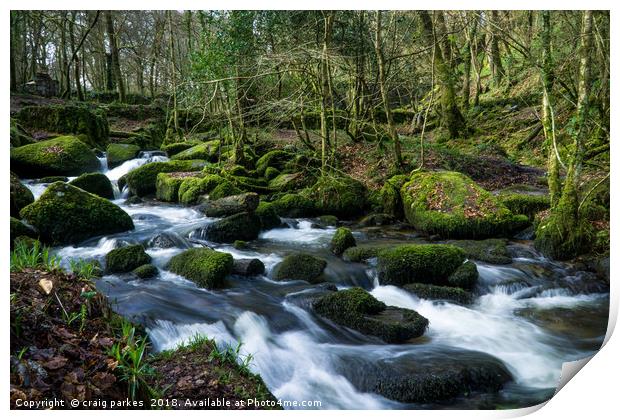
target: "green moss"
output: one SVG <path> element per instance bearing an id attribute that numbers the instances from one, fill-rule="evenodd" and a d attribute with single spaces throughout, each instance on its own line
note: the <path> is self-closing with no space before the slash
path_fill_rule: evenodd
<path id="1" fill-rule="evenodd" d="M 109 179 L 104 174 L 94 172 L 96 173 L 89 173 L 81 175 L 69 183 L 69 184 L 79 188 L 90 193 L 106 199 L 114 199 L 114 193 L 112 185 Z"/>
<path id="2" fill-rule="evenodd" d="M 243 191 L 237 187 L 227 180 L 225 180 L 218 184 L 209 194 L 209 199 L 216 200 L 233 195 L 237 195 L 243 193 Z"/>
<path id="3" fill-rule="evenodd" d="M 322 215 L 317 218 L 320 223 L 326 226 L 337 226 L 339 221 L 339 220 L 336 216 L 330 215 Z"/>
<path id="4" fill-rule="evenodd" d="M 406 245 L 382 250 L 378 253 L 378 263 L 377 270 L 381 284 L 401 285 L 411 283 L 429 283 L 441 285 L 446 283 L 449 276 L 462 265 L 465 258 L 462 249 L 449 245 Z"/>
<path id="5" fill-rule="evenodd" d="M 253 240 L 257 238 L 261 228 L 260 218 L 253 213 L 244 212 L 223 218 L 210 224 L 201 231 L 208 240 L 223 243 L 232 243 L 236 240 Z"/>
<path id="6" fill-rule="evenodd" d="M 239 240 L 235 240 L 233 243 L 233 247 L 236 249 L 241 250 L 247 249 L 248 247 L 248 245 L 246 241 Z"/>
<path id="7" fill-rule="evenodd" d="M 188 180 L 200 180 L 201 172 L 172 172 L 170 173 L 158 173 L 156 181 L 156 197 L 158 200 L 170 202 L 177 202 L 179 199 L 179 190 L 182 183 Z"/>
<path id="8" fill-rule="evenodd" d="M 264 202 L 260 202 L 255 212 L 256 216 L 258 216 L 260 220 L 262 230 L 269 230 L 280 226 L 282 223 L 273 206 L 271 203 Z"/>
<path id="9" fill-rule="evenodd" d="M 458 287 L 452 287 L 431 285 L 427 284 L 416 283 L 412 284 L 403 285 L 402 288 L 414 294 L 420 298 L 430 300 L 445 300 L 464 304 L 468 304 L 472 302 L 473 298 L 472 294 Z"/>
<path id="10" fill-rule="evenodd" d="M 292 157 L 290 153 L 280 150 L 274 150 L 267 153 L 260 157 L 256 163 L 256 170 L 259 175 L 264 175 L 268 167 L 272 167 L 282 171 L 285 165 Z"/>
<path id="11" fill-rule="evenodd" d="M 333 237 L 330 244 L 330 250 L 336 255 L 342 255 L 345 250 L 352 247 L 356 247 L 356 242 L 350 230 L 346 228 L 342 227 L 337 229 Z"/>
<path id="12" fill-rule="evenodd" d="M 21 176 L 38 177 L 53 175 L 64 175 L 71 176 L 98 170 L 100 166 L 100 162 L 90 148 L 76 137 L 72 136 L 64 136 L 53 139 L 11 149 L 10 156 L 11 169 Z"/>
<path id="13" fill-rule="evenodd" d="M 193 146 L 176 154 L 171 157 L 171 159 L 178 160 L 189 160 L 198 159 L 205 160 L 211 162 L 216 162 L 218 158 L 220 146 L 220 141 L 218 140 L 208 142 L 204 143 Z"/>
<path id="14" fill-rule="evenodd" d="M 391 215 L 397 218 L 403 218 L 403 204 L 400 195 L 400 191 L 403 185 L 409 181 L 409 177 L 405 175 L 395 175 L 386 182 L 379 192 L 379 199 L 381 203 L 383 212 Z"/>
<path id="15" fill-rule="evenodd" d="M 448 279 L 448 284 L 454 287 L 465 289 L 472 289 L 475 285 L 477 281 L 478 277 L 478 273 L 476 264 L 470 261 L 467 261 L 458 268 Z"/>
<path id="16" fill-rule="evenodd" d="M 423 172 L 415 174 L 411 177 L 411 181 L 402 186 L 401 193 L 406 218 L 416 229 L 428 234 L 436 234 L 448 238 L 481 238 L 508 235 L 528 225 L 527 216 L 515 215 L 488 192 L 481 188 L 470 179 L 460 172 Z"/>
<path id="17" fill-rule="evenodd" d="M 132 144 L 113 143 L 108 145 L 106 152 L 106 156 L 109 169 L 116 167 L 120 165 L 124 162 L 133 159 L 137 157 L 140 151 L 140 147 L 136 145 Z"/>
<path id="18" fill-rule="evenodd" d="M 233 258 L 230 254 L 219 252 L 206 248 L 193 248 L 173 257 L 168 264 L 167 269 L 192 281 L 202 287 L 210 288 L 222 287 L 225 277 L 231 273 L 233 264 Z"/>
<path id="19" fill-rule="evenodd" d="M 479 261 L 487 262 L 493 264 L 510 264 L 512 260 L 507 248 L 507 239 L 488 239 L 484 240 L 456 240 L 448 242 L 463 249 L 467 258 Z"/>
<path id="20" fill-rule="evenodd" d="M 272 207 L 279 216 L 284 217 L 311 217 L 317 214 L 316 208 L 310 199 L 300 194 L 287 194 L 272 202 Z"/>
<path id="21" fill-rule="evenodd" d="M 227 175 L 226 179 L 234 185 L 238 189 L 242 192 L 253 192 L 261 194 L 268 194 L 274 192 L 274 190 L 267 186 L 267 184 L 264 179 L 247 177 L 241 176 L 235 176 Z"/>
<path id="22" fill-rule="evenodd" d="M 10 230 L 11 248 L 16 238 L 21 237 L 37 238 L 38 236 L 34 230 L 19 220 L 13 217 L 10 217 Z"/>
<path id="23" fill-rule="evenodd" d="M 151 264 L 145 264 L 135 268 L 132 272 L 132 273 L 141 279 L 147 279 L 155 277 L 158 273 L 158 268 Z"/>
<path id="24" fill-rule="evenodd" d="M 12 147 L 17 147 L 26 145 L 31 144 L 35 142 L 33 138 L 30 135 L 15 119 L 11 118 L 10 121 L 10 143 Z"/>
<path id="25" fill-rule="evenodd" d="M 593 242 L 593 230 L 591 224 L 583 218 L 579 219 L 575 225 L 570 226 L 570 223 L 563 222 L 563 212 L 568 210 L 560 204 L 559 206 L 546 217 L 539 221 L 536 231 L 536 235 L 534 243 L 536 248 L 547 257 L 558 260 L 567 260 L 589 251 Z"/>
<path id="26" fill-rule="evenodd" d="M 355 262 L 363 262 L 369 259 L 377 257 L 382 247 L 367 245 L 360 245 L 362 246 L 357 246 L 346 249 L 343 254 L 343 258 L 348 261 Z"/>
<path id="27" fill-rule="evenodd" d="M 50 185 L 38 200 L 22 209 L 21 216 L 38 230 L 42 239 L 46 242 L 55 245 L 75 243 L 94 236 L 116 233 L 134 229 L 132 218 L 123 210 L 109 201 L 62 182 L 58 182 Z"/>
<path id="28" fill-rule="evenodd" d="M 520 214 L 528 216 L 529 220 L 533 221 L 536 214 L 541 211 L 548 209 L 550 205 L 548 195 L 537 195 L 513 193 L 503 193 L 498 196 L 499 201 L 507 208 L 515 214 Z"/>
<path id="29" fill-rule="evenodd" d="M 214 190 L 219 184 L 226 182 L 225 179 L 218 175 L 208 175 L 201 179 L 190 178 L 183 181 L 180 185 L 178 191 L 178 196 L 179 202 L 188 205 L 197 203 L 203 195 L 207 194 Z"/>
<path id="30" fill-rule="evenodd" d="M 106 271 L 109 273 L 126 273 L 151 262 L 151 258 L 145 251 L 144 246 L 137 244 L 139 245 L 130 245 L 115 249 L 106 254 Z"/>
<path id="31" fill-rule="evenodd" d="M 168 156 L 172 156 L 184 151 L 196 145 L 196 142 L 178 142 L 176 143 L 172 143 L 161 146 L 160 150 L 167 153 Z"/>
<path id="32" fill-rule="evenodd" d="M 268 187 L 276 191 L 288 191 L 300 189 L 306 187 L 311 183 L 311 179 L 302 172 L 292 173 L 293 174 L 284 173 L 277 176 L 269 182 Z"/>
<path id="33" fill-rule="evenodd" d="M 303 280 L 312 283 L 316 283 L 320 281 L 323 272 L 327 265 L 326 261 L 307 254 L 297 253 L 285 257 L 284 260 L 276 265 L 273 270 L 273 276 L 274 280 Z"/>
<path id="34" fill-rule="evenodd" d="M 44 183 L 48 184 L 60 181 L 63 182 L 68 182 L 69 178 L 65 176 L 47 176 L 49 177 L 45 177 L 37 179 L 37 183 Z"/>
<path id="35" fill-rule="evenodd" d="M 358 287 L 352 288 L 331 293 L 321 298 L 313 304 L 314 310 L 319 314 L 339 324 L 366 334 L 376 336 L 389 343 L 401 343 L 413 338 L 421 336 L 425 331 L 428 325 L 428 320 L 412 310 L 390 307 L 379 301 L 363 289 Z"/>
<path id="36" fill-rule="evenodd" d="M 348 177 L 330 177 L 324 176 L 317 181 L 313 186 L 309 188 L 306 194 L 320 214 L 332 214 L 338 217 L 343 218 L 359 215 L 367 206 L 366 189 L 360 182 Z"/>
<path id="37" fill-rule="evenodd" d="M 92 146 L 103 146 L 108 143 L 109 129 L 107 119 L 103 112 L 91 110 L 83 106 L 61 105 L 50 105 L 46 106 L 28 106 L 21 109 L 14 117 L 23 125 L 31 129 L 44 130 L 55 133 L 64 134 L 82 134 L 86 136 L 86 142 Z"/>
<path id="38" fill-rule="evenodd" d="M 34 202 L 34 197 L 32 193 L 26 186 L 22 184 L 19 178 L 12 171 L 10 174 L 10 215 L 13 217 L 19 217 L 19 214 L 22 208 Z"/>
<path id="39" fill-rule="evenodd" d="M 264 174 L 264 178 L 270 181 L 275 178 L 280 174 L 280 171 L 277 169 L 272 167 L 268 167 L 265 171 Z"/>
<path id="40" fill-rule="evenodd" d="M 135 169 L 126 174 L 125 181 L 132 193 L 141 197 L 156 192 L 156 181 L 159 173 L 182 172 L 189 172 L 201 169 L 204 165 L 204 161 L 196 160 L 186 160 L 180 161 L 173 160 L 165 162 L 151 162 Z"/>
<path id="41" fill-rule="evenodd" d="M 222 169 L 222 176 L 230 175 L 231 176 L 248 177 L 250 176 L 250 172 L 243 166 L 241 165 L 235 164 L 233 165 Z"/>

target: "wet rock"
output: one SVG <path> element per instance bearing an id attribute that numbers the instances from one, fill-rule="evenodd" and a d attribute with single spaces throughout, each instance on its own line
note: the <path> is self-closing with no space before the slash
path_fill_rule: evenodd
<path id="1" fill-rule="evenodd" d="M 298 253 L 286 256 L 283 261 L 279 263 L 274 267 L 272 275 L 274 280 L 303 280 L 313 284 L 321 281 L 323 273 L 327 265 L 326 261 L 307 254 Z"/>
<path id="2" fill-rule="evenodd" d="M 386 182 L 379 192 L 378 203 L 379 208 L 385 213 L 390 216 L 397 219 L 401 219 L 404 217 L 402 200 L 400 194 L 401 187 L 410 179 L 407 175 L 396 175 L 386 181 Z"/>
<path id="3" fill-rule="evenodd" d="M 151 264 L 144 264 L 134 269 L 132 272 L 136 276 L 141 279 L 147 279 L 155 277 L 158 273 L 158 268 Z"/>
<path id="4" fill-rule="evenodd" d="M 474 287 L 476 283 L 478 278 L 478 274 L 477 267 L 474 262 L 468 261 L 459 266 L 449 277 L 448 280 L 448 285 L 455 287 L 470 290 Z"/>
<path id="5" fill-rule="evenodd" d="M 231 273 L 233 265 L 233 258 L 230 254 L 219 252 L 206 248 L 193 248 L 173 257 L 168 264 L 167 269 L 192 281 L 202 287 L 210 288 L 222 287 L 225 277 Z"/>
<path id="6" fill-rule="evenodd" d="M 21 209 L 35 201 L 34 200 L 34 197 L 31 191 L 24 185 L 21 182 L 17 175 L 12 172 L 10 174 L 10 213 L 11 217 L 18 218 L 20 213 Z"/>
<path id="7" fill-rule="evenodd" d="M 170 202 L 177 202 L 179 199 L 179 193 L 180 187 L 187 179 L 198 180 L 202 179 L 202 173 L 198 170 L 193 172 L 182 172 L 160 173 L 157 175 L 156 182 L 156 197 L 158 200 Z"/>
<path id="8" fill-rule="evenodd" d="M 33 229 L 14 217 L 10 217 L 10 231 L 11 245 L 11 249 L 13 248 L 13 244 L 16 238 L 22 237 L 35 238 L 38 236 Z"/>
<path id="9" fill-rule="evenodd" d="M 392 224 L 396 221 L 395 217 L 389 214 L 381 213 L 374 213 L 363 218 L 359 221 L 358 226 L 362 227 L 366 227 L 383 226 Z"/>
<path id="10" fill-rule="evenodd" d="M 129 144 L 113 143 L 107 146 L 106 152 L 106 156 L 108 168 L 112 169 L 120 165 L 126 161 L 133 159 L 137 157 L 140 151 L 140 147 L 133 144 Z"/>
<path id="11" fill-rule="evenodd" d="M 203 200 L 202 204 L 199 206 L 199 210 L 209 217 L 223 217 L 245 212 L 252 212 L 257 209 L 259 202 L 259 196 L 255 193 L 243 193 L 245 194 L 234 195 L 215 200 Z"/>
<path id="12" fill-rule="evenodd" d="M 199 160 L 172 160 L 165 162 L 151 162 L 132 170 L 125 175 L 124 181 L 132 194 L 142 197 L 156 192 L 156 182 L 158 174 L 162 173 L 181 172 L 191 172 L 201 169 L 205 166 L 205 161 Z M 121 184 L 119 179 L 119 189 Z"/>
<path id="13" fill-rule="evenodd" d="M 235 274 L 243 276 L 251 276 L 262 275 L 265 271 L 265 267 L 263 263 L 259 259 L 254 258 L 250 259 L 235 259 L 233 263 L 232 274 Z"/>
<path id="14" fill-rule="evenodd" d="M 106 262 L 106 271 L 109 273 L 125 273 L 133 270 L 143 265 L 150 263 L 151 258 L 145 251 L 143 245 L 131 245 L 115 249 L 106 254 L 105 258 Z"/>
<path id="15" fill-rule="evenodd" d="M 173 155 L 171 158 L 177 160 L 191 160 L 198 159 L 205 160 L 211 162 L 216 162 L 219 154 L 220 148 L 220 140 L 214 140 L 207 142 L 198 144 L 180 152 Z"/>
<path id="16" fill-rule="evenodd" d="M 343 258 L 347 261 L 356 262 L 364 262 L 372 258 L 376 258 L 380 250 L 385 248 L 381 246 L 365 245 L 361 245 L 346 249 L 343 254 Z"/>
<path id="17" fill-rule="evenodd" d="M 312 203 L 318 214 L 328 214 L 343 218 L 351 217 L 360 215 L 367 205 L 367 191 L 364 185 L 358 181 L 348 177 L 331 177 L 325 176 L 318 179 L 316 183 L 307 189 L 306 196 Z"/>
<path id="18" fill-rule="evenodd" d="M 210 224 L 205 227 L 198 230 L 198 236 L 207 240 L 222 243 L 232 243 L 236 240 L 241 240 L 248 241 L 256 239 L 261 229 L 261 223 L 260 218 L 253 213 L 241 213 L 226 217 Z"/>
<path id="19" fill-rule="evenodd" d="M 312 217 L 317 214 L 317 210 L 313 202 L 306 197 L 300 194 L 287 194 L 272 202 L 271 206 L 279 217 L 290 217 L 294 218 L 299 217 Z"/>
<path id="20" fill-rule="evenodd" d="M 259 175 L 265 174 L 266 170 L 270 167 L 274 168 L 278 170 L 282 170 L 288 161 L 293 157 L 290 153 L 280 150 L 274 150 L 265 154 L 258 159 L 256 163 L 256 170 Z"/>
<path id="21" fill-rule="evenodd" d="M 69 184 L 79 188 L 90 193 L 106 199 L 114 199 L 114 193 L 112 185 L 109 179 L 103 173 L 88 173 L 81 175 L 69 183 Z"/>
<path id="22" fill-rule="evenodd" d="M 507 240 L 503 239 L 487 239 L 485 240 L 462 240 L 448 241 L 448 243 L 459 247 L 463 249 L 467 258 L 479 261 L 487 262 L 493 264 L 510 264 L 512 259 L 507 247 Z"/>
<path id="23" fill-rule="evenodd" d="M 52 183 L 60 181 L 61 182 L 68 182 L 70 178 L 63 176 L 50 176 L 46 177 L 40 178 L 35 181 L 38 183 Z"/>
<path id="24" fill-rule="evenodd" d="M 54 245 L 58 245 L 76 243 L 91 237 L 122 232 L 133 229 L 134 225 L 132 219 L 124 210 L 107 200 L 85 192 L 78 188 L 62 182 L 58 182 L 50 185 L 38 200 L 22 209 L 21 216 L 29 223 L 36 228 L 44 242 Z"/>
<path id="25" fill-rule="evenodd" d="M 363 289 L 358 287 L 338 291 L 325 296 L 316 301 L 313 306 L 316 313 L 344 326 L 366 334 L 378 337 L 388 343 L 403 343 L 413 338 L 421 336 L 425 331 L 428 325 L 428 320 L 412 310 L 388 306 L 379 301 Z"/>
<path id="26" fill-rule="evenodd" d="M 262 230 L 269 230 L 281 226 L 282 222 L 280 218 L 271 204 L 272 203 L 260 202 L 255 212 L 256 216 L 258 216 L 260 220 Z"/>
<path id="27" fill-rule="evenodd" d="M 473 295 L 470 293 L 458 287 L 436 286 L 427 284 L 416 283 L 414 284 L 407 284 L 402 286 L 402 288 L 409 292 L 414 294 L 422 299 L 433 300 L 442 300 L 454 302 L 462 304 L 470 304 L 473 300 Z"/>
<path id="28" fill-rule="evenodd" d="M 342 255 L 345 250 L 352 247 L 356 247 L 356 242 L 350 230 L 342 227 L 337 229 L 330 243 L 330 251 L 336 255 Z"/>

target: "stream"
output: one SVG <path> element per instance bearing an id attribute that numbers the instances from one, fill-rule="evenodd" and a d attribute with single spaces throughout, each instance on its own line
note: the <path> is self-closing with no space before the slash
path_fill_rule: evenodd
<path id="1" fill-rule="evenodd" d="M 103 262 L 106 253 L 118 246 L 134 243 L 146 243 L 157 235 L 165 235 L 176 244 L 171 248 L 145 247 L 160 271 L 157 278 L 137 281 L 132 275 L 106 275 L 97 281 L 97 288 L 108 296 L 116 311 L 145 325 L 156 351 L 171 349 L 199 333 L 214 338 L 219 346 L 242 344 L 241 355 L 252 355 L 250 369 L 259 374 L 276 397 L 285 400 L 320 400 L 321 408 L 340 409 L 433 408 L 516 408 L 537 404 L 551 397 L 559 380 L 562 363 L 586 357 L 596 352 L 602 343 L 607 327 L 609 295 L 592 274 L 568 265 L 546 259 L 533 248 L 531 241 L 510 241 L 509 248 L 514 260 L 510 265 L 493 265 L 476 261 L 480 275 L 474 304 L 465 306 L 421 299 L 397 287 L 379 285 L 373 266 L 346 262 L 330 254 L 328 246 L 336 227 L 319 228 L 310 219 L 282 219 L 288 226 L 263 232 L 242 251 L 227 245 L 204 241 L 195 231 L 218 219 L 206 217 L 195 209 L 146 199 L 141 204 L 126 204 L 127 191 L 119 191 L 117 181 L 125 173 L 148 162 L 168 160 L 159 153 L 142 152 L 139 157 L 110 170 L 102 157 L 101 171 L 114 183 L 116 203 L 131 216 L 135 225 L 134 231 L 90 239 L 78 245 L 54 248 L 67 268 L 71 258 L 98 259 Z M 340 326 L 314 315 L 310 309 L 311 292 L 318 287 L 301 281 L 277 282 L 270 279 L 270 271 L 286 254 L 302 251 L 328 260 L 325 278 L 340 289 L 359 285 L 386 304 L 415 310 L 431 321 L 425 336 L 406 344 L 390 345 Z M 435 404 L 405 404 L 389 400 L 379 395 L 359 391 L 366 378 L 389 365 L 428 368 L 446 363 L 465 363 L 492 355 L 503 362 L 514 378 L 499 392 L 474 394 Z M 222 290 L 206 290 L 164 269 L 170 258 L 188 248 L 205 244 L 239 258 L 258 258 L 266 265 L 266 275 L 254 277 L 230 276 L 229 287 Z M 416 237 L 415 232 L 384 227 L 352 230 L 359 245 L 380 243 L 408 244 Z M 38 199 L 47 185 L 23 180 Z"/>

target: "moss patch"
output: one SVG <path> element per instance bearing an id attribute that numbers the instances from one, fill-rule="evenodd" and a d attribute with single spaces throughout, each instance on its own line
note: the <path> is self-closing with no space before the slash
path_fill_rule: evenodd
<path id="1" fill-rule="evenodd" d="M 280 170 L 284 169 L 285 164 L 293 157 L 290 153 L 280 150 L 274 150 L 267 153 L 260 157 L 256 163 L 256 170 L 259 175 L 263 175 L 269 166 L 270 167 Z"/>
<path id="2" fill-rule="evenodd" d="M 312 283 L 316 283 L 320 282 L 323 272 L 327 265 L 326 261 L 307 254 L 297 253 L 285 257 L 283 261 L 277 264 L 274 268 L 272 273 L 274 280 L 303 280 Z"/>
<path id="3" fill-rule="evenodd" d="M 132 270 L 132 273 L 141 279 L 147 279 L 155 277 L 158 273 L 158 268 L 151 264 L 144 264 Z"/>
<path id="4" fill-rule="evenodd" d="M 173 172 L 169 173 L 158 173 L 156 180 L 156 197 L 158 200 L 170 202 L 177 202 L 179 199 L 179 190 L 182 183 L 189 179 L 194 180 L 201 180 L 202 172 Z"/>
<path id="5" fill-rule="evenodd" d="M 470 261 L 467 261 L 458 268 L 448 279 L 448 284 L 454 287 L 465 289 L 472 289 L 476 284 L 478 277 L 478 273 L 476 264 Z"/>
<path id="6" fill-rule="evenodd" d="M 106 271 L 110 273 L 123 273 L 128 272 L 142 265 L 150 263 L 151 258 L 145 251 L 144 246 L 137 244 L 139 245 L 131 245 L 115 249 L 106 254 Z"/>
<path id="7" fill-rule="evenodd" d="M 156 192 L 156 181 L 159 173 L 182 172 L 189 172 L 199 170 L 204 166 L 205 162 L 200 160 L 188 160 L 180 161 L 173 160 L 166 162 L 154 162 L 148 163 L 127 173 L 125 177 L 125 182 L 132 193 L 138 196 L 144 196 Z"/>
<path id="8" fill-rule="evenodd" d="M 541 211 L 548 209 L 550 205 L 549 198 L 547 195 L 536 195 L 512 193 L 503 193 L 498 196 L 499 201 L 506 207 L 515 214 L 519 214 L 526 215 L 530 221 L 534 220 L 535 215 Z"/>
<path id="9" fill-rule="evenodd" d="M 112 185 L 109 179 L 103 173 L 86 173 L 88 174 L 83 174 L 69 183 L 69 184 L 74 186 L 103 198 L 110 199 L 114 199 L 114 193 Z"/>
<path id="10" fill-rule="evenodd" d="M 336 255 L 342 255 L 345 250 L 352 247 L 356 247 L 356 242 L 350 230 L 342 227 L 337 229 L 333 237 L 330 244 L 330 250 Z"/>
<path id="11" fill-rule="evenodd" d="M 107 146 L 106 153 L 107 162 L 109 168 L 113 168 L 119 166 L 124 162 L 133 159 L 137 157 L 140 151 L 140 147 L 136 145 L 130 144 L 113 143 Z"/>
<path id="12" fill-rule="evenodd" d="M 272 204 L 265 202 L 260 202 L 255 212 L 256 216 L 258 216 L 260 220 L 262 230 L 269 230 L 278 227 L 282 224 L 281 220 Z"/>
<path id="13" fill-rule="evenodd" d="M 403 285 L 402 288 L 422 299 L 433 300 L 445 300 L 463 304 L 468 304 L 472 302 L 473 298 L 472 294 L 462 289 L 463 288 L 440 286 L 418 283 Z"/>
<path id="14" fill-rule="evenodd" d="M 343 254 L 343 258 L 348 261 L 355 262 L 363 262 L 369 259 L 377 257 L 378 254 L 383 247 L 374 246 L 370 245 L 360 245 L 362 246 L 357 246 L 346 249 Z"/>
<path id="15" fill-rule="evenodd" d="M 34 202 L 34 197 L 32 193 L 26 186 L 22 184 L 19 178 L 12 171 L 10 174 L 10 215 L 13 217 L 19 217 L 19 214 L 22 208 Z"/>
<path id="16" fill-rule="evenodd" d="M 211 162 L 215 162 L 218 160 L 218 156 L 220 147 L 220 140 L 214 140 L 206 143 L 198 144 L 180 152 L 173 155 L 171 158 L 175 160 L 191 160 L 198 159 L 205 160 Z"/>
<path id="17" fill-rule="evenodd" d="M 331 214 L 341 218 L 352 217 L 360 214 L 367 207 L 367 192 L 365 187 L 360 182 L 348 177 L 328 177 L 326 176 L 319 179 L 313 186 L 309 188 L 306 194 L 308 198 L 312 201 L 319 214 Z"/>
<path id="18" fill-rule="evenodd" d="M 236 240 L 242 240 L 246 241 L 253 240 L 257 238 L 261 228 L 261 220 L 253 213 L 245 212 L 229 216 L 209 224 L 206 228 L 202 229 L 202 233 L 208 240 L 223 243 L 232 243 Z"/>
<path id="19" fill-rule="evenodd" d="M 167 269 L 192 281 L 204 288 L 214 288 L 222 286 L 226 276 L 231 273 L 233 264 L 233 258 L 230 254 L 219 252 L 206 248 L 193 248 L 173 257 L 168 264 Z"/>
<path id="20" fill-rule="evenodd" d="M 313 202 L 308 198 L 299 194 L 285 194 L 285 195 L 274 201 L 271 204 L 276 214 L 282 217 L 311 217 L 317 214 L 316 208 Z"/>
<path id="21" fill-rule="evenodd" d="M 503 239 L 487 239 L 485 240 L 459 240 L 449 241 L 449 244 L 455 245 L 463 249 L 467 258 L 470 259 L 486 262 L 493 264 L 510 264 L 512 260 L 507 248 L 507 240 Z"/>

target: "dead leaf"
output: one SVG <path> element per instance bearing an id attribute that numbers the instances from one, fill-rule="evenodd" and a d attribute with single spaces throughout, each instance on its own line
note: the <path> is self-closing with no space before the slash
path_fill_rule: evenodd
<path id="1" fill-rule="evenodd" d="M 45 278 L 41 278 L 38 284 L 48 296 L 51 292 L 53 288 L 53 282 L 50 280 Z"/>
<path id="2" fill-rule="evenodd" d="M 67 358 L 60 356 L 56 356 L 51 359 L 42 365 L 47 369 L 54 370 L 59 369 L 65 366 L 67 362 Z"/>

